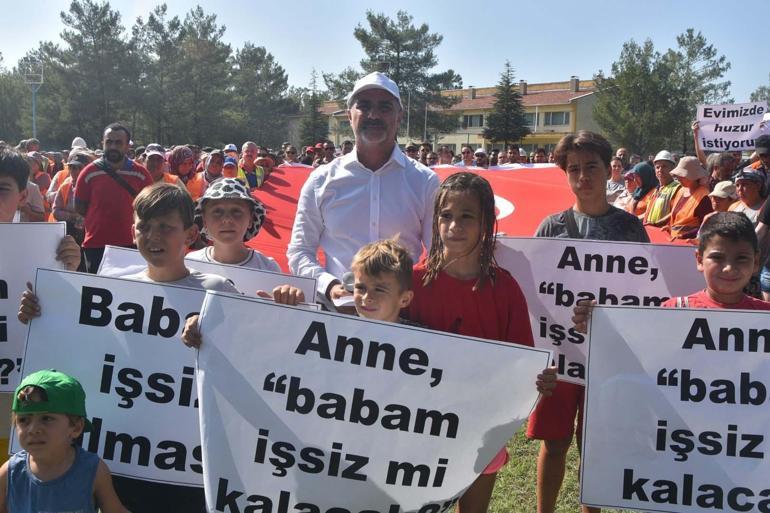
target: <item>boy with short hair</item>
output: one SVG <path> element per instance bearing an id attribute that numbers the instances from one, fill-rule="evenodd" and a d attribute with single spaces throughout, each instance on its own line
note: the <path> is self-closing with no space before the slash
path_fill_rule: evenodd
<path id="1" fill-rule="evenodd" d="M 761 263 L 758 241 L 753 223 L 744 214 L 736 212 L 719 212 L 708 218 L 702 226 L 699 233 L 699 244 L 696 253 L 697 269 L 704 274 L 706 289 L 684 297 L 672 298 L 663 303 L 663 307 L 720 308 L 753 310 L 770 310 L 770 302 L 759 300 L 744 293 L 744 289 L 749 283 L 753 275 L 757 274 Z"/>
<path id="2" fill-rule="evenodd" d="M 85 394 L 79 382 L 69 375 L 53 370 L 40 370 L 25 377 L 17 388 L 13 401 L 13 422 L 22 450 L 13 455 L 0 469 L 0 511 L 24 512 L 31 511 L 65 511 L 93 512 L 97 508 L 104 513 L 127 513 L 116 494 L 108 467 L 96 454 L 89 453 L 74 442 L 85 431 L 90 431 L 91 425 L 86 413 Z"/>
<path id="3" fill-rule="evenodd" d="M 392 239 L 378 241 L 365 245 L 354 255 L 351 267 L 354 278 L 353 294 L 356 311 L 360 317 L 387 322 L 403 322 L 399 315 L 402 308 L 406 308 L 410 303 L 414 294 L 412 290 L 412 275 L 413 261 L 407 250 Z"/>

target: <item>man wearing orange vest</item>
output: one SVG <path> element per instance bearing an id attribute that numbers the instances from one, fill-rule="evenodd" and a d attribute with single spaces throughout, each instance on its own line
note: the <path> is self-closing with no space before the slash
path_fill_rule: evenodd
<path id="1" fill-rule="evenodd" d="M 74 153 L 71 157 L 67 164 L 68 177 L 64 180 L 56 192 L 52 204 L 52 209 L 51 220 L 56 221 L 62 221 L 66 222 L 66 231 L 67 235 L 71 235 L 79 245 L 82 244 L 84 237 L 84 221 L 83 216 L 78 213 L 75 207 L 75 189 L 74 185 L 82 169 L 91 162 L 90 158 L 86 155 L 82 153 Z"/>

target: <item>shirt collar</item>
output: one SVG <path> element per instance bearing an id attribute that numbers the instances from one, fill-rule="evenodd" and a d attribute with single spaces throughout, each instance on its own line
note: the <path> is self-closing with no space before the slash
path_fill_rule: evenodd
<path id="1" fill-rule="evenodd" d="M 385 167 L 392 163 L 402 168 L 406 168 L 406 157 L 400 149 L 398 145 L 394 142 L 393 150 L 390 157 L 382 167 Z M 353 150 L 349 153 L 341 157 L 343 166 L 346 168 L 352 164 L 364 169 L 368 169 L 358 161 L 358 157 L 357 146 L 354 146 Z M 368 170 L 370 171 L 377 171 L 375 170 Z"/>

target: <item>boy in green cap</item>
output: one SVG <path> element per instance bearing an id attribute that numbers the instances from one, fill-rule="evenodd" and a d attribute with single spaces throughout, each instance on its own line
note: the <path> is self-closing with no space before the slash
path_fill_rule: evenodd
<path id="1" fill-rule="evenodd" d="M 91 513 L 100 508 L 102 513 L 127 513 L 114 490 L 109 469 L 98 456 L 73 444 L 84 431 L 90 431 L 91 425 L 86 414 L 84 390 L 75 378 L 54 370 L 41 370 L 26 376 L 17 388 L 13 400 L 13 422 L 22 450 L 12 456 L 0 469 L 0 512 L 22 513 L 44 511 L 67 511 Z"/>

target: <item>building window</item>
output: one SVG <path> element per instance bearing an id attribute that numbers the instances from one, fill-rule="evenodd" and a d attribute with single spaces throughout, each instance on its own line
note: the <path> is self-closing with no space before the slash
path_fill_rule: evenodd
<path id="1" fill-rule="evenodd" d="M 545 120 L 544 124 L 547 126 L 560 125 L 568 125 L 570 122 L 570 112 L 545 112 Z"/>
<path id="2" fill-rule="evenodd" d="M 525 125 L 531 128 L 533 128 L 537 125 L 536 118 L 536 113 L 524 113 Z"/>
<path id="3" fill-rule="evenodd" d="M 463 127 L 468 128 L 483 127 L 484 116 L 480 114 L 478 115 L 463 115 Z"/>

